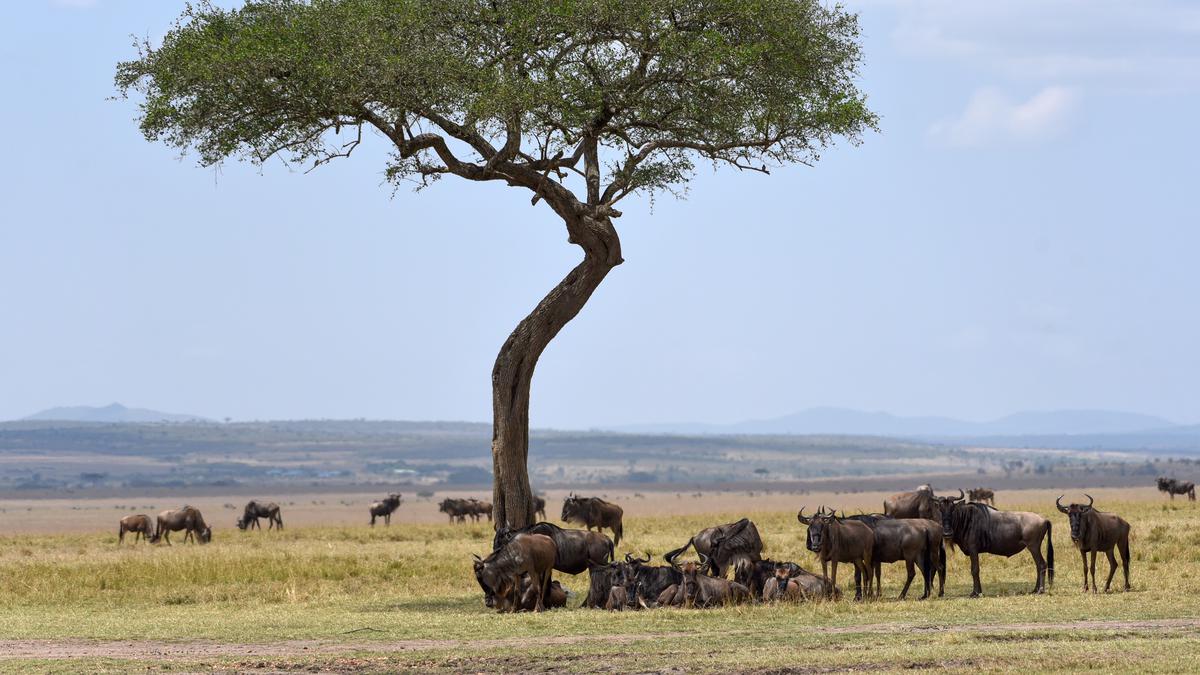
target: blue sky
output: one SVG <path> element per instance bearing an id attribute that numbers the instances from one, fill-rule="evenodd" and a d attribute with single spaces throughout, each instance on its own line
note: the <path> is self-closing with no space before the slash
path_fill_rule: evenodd
<path id="1" fill-rule="evenodd" d="M 573 428 L 681 420 L 721 422 L 769 417 L 820 404 L 985 419 L 1022 409 L 1115 408 L 1200 423 L 1200 331 L 1196 186 L 1200 157 L 1200 6 L 1190 2 L 859 0 L 847 4 L 861 13 L 867 60 L 862 84 L 883 124 L 861 147 L 839 146 L 814 167 L 787 168 L 766 176 L 702 170 L 685 201 L 625 202 L 619 223 L 626 260 L 543 356 L 534 382 L 533 425 Z M 236 420 L 295 417 L 489 420 L 491 360 L 512 327 L 579 258 L 552 214 L 517 190 L 446 180 L 419 195 L 383 185 L 383 144 L 310 174 L 232 164 L 213 171 L 141 139 L 132 102 L 111 101 L 113 64 L 133 54 L 130 35 L 162 35 L 182 1 L 30 0 L 0 6 L 7 161 L 0 163 L 5 215 L 0 223 L 0 304 L 7 318 L 0 336 L 0 420 L 22 416 L 48 406 L 113 402 Z"/>

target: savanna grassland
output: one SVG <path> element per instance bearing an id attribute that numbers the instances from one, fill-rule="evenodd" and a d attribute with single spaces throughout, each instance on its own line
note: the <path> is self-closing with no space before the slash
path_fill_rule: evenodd
<path id="1" fill-rule="evenodd" d="M 944 599 L 895 601 L 903 576 L 901 565 L 884 568 L 884 600 L 693 610 L 667 609 L 619 613 L 577 609 L 586 588 L 586 575 L 559 578 L 573 592 L 568 608 L 540 614 L 498 615 L 484 608 L 471 573 L 470 556 L 490 548 L 490 526 L 406 523 L 402 511 L 391 527 L 293 525 L 281 532 L 243 533 L 224 526 L 208 546 L 116 546 L 115 531 L 0 535 L 0 669 L 7 671 L 249 670 L 484 671 L 695 671 L 699 672 L 947 669 L 976 671 L 1033 670 L 1193 671 L 1200 653 L 1200 507 L 1177 500 L 1173 505 L 1151 490 L 1096 489 L 1097 507 L 1123 514 L 1133 525 L 1132 593 L 1083 594 L 1080 556 L 1070 544 L 1065 516 L 1054 511 L 1052 492 L 1032 490 L 997 494 L 1002 508 L 1035 510 L 1053 518 L 1056 583 L 1048 596 L 1030 596 L 1035 574 L 1029 555 L 983 558 L 984 599 L 968 599 L 970 580 L 966 557 L 952 555 Z M 751 496 L 685 500 L 654 496 L 627 518 L 621 551 L 660 553 L 681 544 L 699 528 L 749 514 L 758 524 L 770 558 L 796 560 L 809 569 L 817 568 L 792 510 L 758 511 Z M 697 512 L 685 515 L 664 508 L 670 501 L 686 503 Z M 834 495 L 795 497 L 812 506 Z M 1097 566 L 1102 583 L 1108 566 L 1102 556 Z M 853 576 L 842 570 L 843 589 Z M 846 509 L 860 506 L 844 495 Z"/>

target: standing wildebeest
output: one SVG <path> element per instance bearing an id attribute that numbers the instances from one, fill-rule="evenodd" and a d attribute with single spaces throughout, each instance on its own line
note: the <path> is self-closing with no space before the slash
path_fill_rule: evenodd
<path id="1" fill-rule="evenodd" d="M 995 507 L 995 495 L 993 490 L 987 488 L 980 487 L 967 490 L 968 500 L 972 502 L 985 503 Z"/>
<path id="2" fill-rule="evenodd" d="M 466 501 L 466 513 L 471 517 L 474 522 L 479 522 L 481 517 L 485 516 L 490 523 L 493 518 L 493 506 L 491 502 L 487 502 L 472 498 Z"/>
<path id="3" fill-rule="evenodd" d="M 452 498 L 447 498 L 442 500 L 439 505 L 439 511 L 448 515 L 449 521 L 452 525 L 456 520 L 460 523 L 464 523 L 469 509 L 467 500 Z"/>
<path id="4" fill-rule="evenodd" d="M 600 532 L 563 528 L 551 523 L 541 522 L 515 531 L 505 526 L 496 531 L 493 541 L 493 550 L 499 550 L 516 536 L 523 533 L 542 534 L 552 538 L 556 546 L 556 558 L 553 569 L 568 574 L 578 574 L 588 569 L 590 564 L 606 564 L 614 560 L 614 542 Z"/>
<path id="5" fill-rule="evenodd" d="M 707 575 L 701 571 L 710 565 L 705 555 L 700 554 L 701 564 L 689 561 L 679 568 L 682 578 L 682 605 L 690 607 L 712 607 L 728 604 L 735 604 L 750 599 L 751 595 L 749 589 L 739 583 L 722 578 Z M 678 604 L 679 593 L 677 591 L 674 604 Z"/>
<path id="6" fill-rule="evenodd" d="M 373 503 L 369 506 L 370 520 L 370 524 L 373 528 L 377 517 L 382 517 L 384 521 L 385 526 L 390 525 L 390 520 L 392 513 L 398 509 L 402 502 L 402 495 L 398 493 L 392 493 L 384 499 Z"/>
<path id="7" fill-rule="evenodd" d="M 185 530 L 184 543 L 190 540 L 204 544 L 211 541 L 211 528 L 205 522 L 199 510 L 188 505 L 176 510 L 167 510 L 160 512 L 157 517 L 155 533 L 151 539 L 151 543 L 155 543 L 162 539 L 170 546 L 169 532 Z"/>
<path id="8" fill-rule="evenodd" d="M 1067 507 L 1061 506 L 1061 494 L 1056 502 L 1056 506 L 1060 512 L 1068 515 L 1072 541 L 1080 551 L 1084 566 L 1084 592 L 1088 590 L 1088 566 L 1087 553 L 1091 553 L 1090 569 L 1093 593 L 1098 592 L 1098 584 L 1095 576 L 1097 552 L 1104 551 L 1110 564 L 1110 569 L 1105 588 L 1106 594 L 1110 589 L 1111 583 L 1116 571 L 1117 565 L 1113 551 L 1114 547 L 1119 548 L 1125 581 L 1123 590 L 1130 591 L 1129 574 L 1130 557 L 1129 548 L 1129 537 L 1130 525 L 1117 515 L 1098 511 L 1093 508 L 1094 501 L 1088 494 L 1089 504 L 1085 505 L 1072 503 Z"/>
<path id="9" fill-rule="evenodd" d="M 979 554 L 988 553 L 1009 557 L 1028 549 L 1035 563 L 1037 573 L 1033 593 L 1044 593 L 1053 582 L 1054 572 L 1054 558 L 1051 521 L 1035 513 L 1000 511 L 986 505 L 962 501 L 965 496 L 960 489 L 960 497 L 941 497 L 943 535 L 970 557 L 973 585 L 972 598 L 982 594 L 979 572 Z M 1041 555 L 1041 544 L 1044 537 L 1046 541 L 1046 558 Z"/>
<path id="10" fill-rule="evenodd" d="M 119 535 L 118 544 L 122 544 L 126 533 L 133 532 L 135 537 L 134 544 L 141 538 L 151 542 L 153 535 L 153 531 L 152 522 L 148 515 L 140 514 L 136 515 L 131 515 L 121 518 L 119 525 Z"/>
<path id="11" fill-rule="evenodd" d="M 1158 477 L 1157 482 L 1158 490 L 1169 493 L 1172 502 L 1175 494 L 1188 495 L 1189 501 L 1196 501 L 1195 488 L 1194 483 L 1189 481 L 1180 481 L 1174 478 Z"/>
<path id="12" fill-rule="evenodd" d="M 577 522 L 585 525 L 586 529 L 590 530 L 594 527 L 598 529 L 607 528 L 613 531 L 613 543 L 618 546 L 623 533 L 622 526 L 623 510 L 619 506 L 595 497 L 585 498 L 572 494 L 564 501 L 561 518 L 565 522 Z"/>
<path id="13" fill-rule="evenodd" d="M 535 495 L 533 499 L 534 501 L 534 512 L 537 517 L 542 520 L 546 520 L 546 501 L 544 497 Z"/>
<path id="14" fill-rule="evenodd" d="M 898 493 L 885 499 L 883 503 L 885 515 L 895 518 L 921 518 L 933 520 L 940 520 L 940 516 L 937 499 L 929 485 L 924 485 L 914 491 Z"/>
<path id="15" fill-rule="evenodd" d="M 697 554 L 704 556 L 707 562 L 704 571 L 719 577 L 725 577 L 728 570 L 741 564 L 758 562 L 761 558 L 763 544 L 756 526 L 751 520 L 744 518 L 737 522 L 706 528 L 695 535 L 682 547 L 667 553 L 664 557 L 671 559 L 677 558 L 690 546 L 695 548 Z"/>
<path id="16" fill-rule="evenodd" d="M 934 574 L 941 568 L 944 582 L 944 563 L 941 559 L 944 554 L 943 533 L 941 525 L 933 521 L 921 519 L 872 518 L 866 521 L 859 517 L 858 521 L 868 525 L 874 533 L 872 556 L 876 598 L 881 595 L 881 575 L 882 563 L 905 562 L 907 577 L 899 598 L 905 599 L 918 566 L 922 573 L 924 589 L 921 599 L 929 598 Z"/>
<path id="17" fill-rule="evenodd" d="M 870 527 L 859 521 L 838 518 L 833 512 L 824 513 L 823 509 L 810 518 L 803 517 L 803 507 L 797 516 L 799 522 L 808 526 L 807 535 L 807 547 L 817 554 L 822 564 L 822 574 L 829 577 L 836 587 L 837 566 L 839 562 L 853 563 L 855 570 L 856 600 L 862 600 L 864 583 L 870 593 L 874 534 Z M 829 563 L 832 563 L 832 574 L 828 571 Z"/>
<path id="18" fill-rule="evenodd" d="M 550 590 L 551 576 L 556 554 L 554 542 L 549 536 L 537 534 L 519 534 L 500 550 L 494 552 L 484 559 L 476 558 L 474 565 L 477 580 L 484 589 L 494 593 L 496 610 L 514 612 L 519 609 L 519 593 L 521 576 L 527 573 L 536 586 L 537 599 L 533 611 L 540 612 L 545 609 L 545 600 Z"/>
<path id="19" fill-rule="evenodd" d="M 283 525 L 278 504 L 271 502 L 263 503 L 252 500 L 245 505 L 243 516 L 237 521 L 236 526 L 240 529 L 256 528 L 261 529 L 259 518 L 267 518 L 269 522 L 269 530 L 277 526 L 283 530 Z"/>

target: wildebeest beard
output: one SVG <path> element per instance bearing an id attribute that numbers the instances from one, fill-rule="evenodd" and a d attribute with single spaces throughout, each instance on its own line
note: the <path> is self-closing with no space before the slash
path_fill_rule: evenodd
<path id="1" fill-rule="evenodd" d="M 991 508 L 983 504 L 957 502 L 943 509 L 942 523 L 945 537 L 950 538 L 966 551 L 987 551 L 991 545 Z"/>

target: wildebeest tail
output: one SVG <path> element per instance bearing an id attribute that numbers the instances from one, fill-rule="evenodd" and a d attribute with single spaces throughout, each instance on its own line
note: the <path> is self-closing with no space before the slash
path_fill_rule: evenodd
<path id="1" fill-rule="evenodd" d="M 623 533 L 623 527 L 622 522 L 618 520 L 613 529 L 614 534 L 613 541 L 614 545 L 619 545 L 619 542 Z"/>
<path id="2" fill-rule="evenodd" d="M 694 545 L 694 538 L 690 538 L 684 546 L 667 552 L 663 554 L 663 559 L 670 565 L 674 566 L 676 558 L 684 553 L 690 547 Z"/>
<path id="3" fill-rule="evenodd" d="M 611 540 L 607 540 L 607 560 L 606 562 L 610 563 L 615 561 L 615 543 Z"/>
<path id="4" fill-rule="evenodd" d="M 1054 574 L 1054 553 L 1052 537 L 1052 522 L 1047 519 L 1047 531 L 1046 535 L 1047 541 L 1047 578 L 1049 585 L 1053 586 Z"/>

